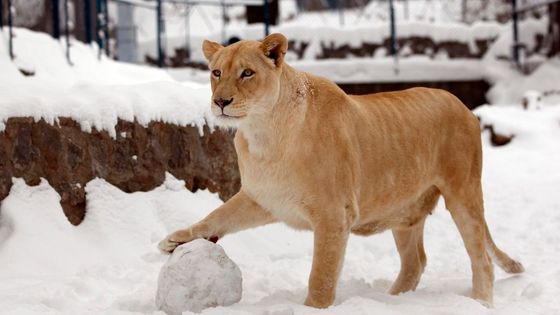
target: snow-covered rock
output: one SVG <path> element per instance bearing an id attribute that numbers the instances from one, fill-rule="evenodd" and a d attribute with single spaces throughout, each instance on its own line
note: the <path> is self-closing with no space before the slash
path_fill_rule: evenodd
<path id="1" fill-rule="evenodd" d="M 158 308 L 171 315 L 180 314 L 184 311 L 199 312 L 208 307 L 227 306 L 236 303 L 241 299 L 242 291 L 242 280 L 240 268 L 224 253 L 223 247 L 203 239 L 198 239 L 177 247 L 169 259 L 162 268 L 159 275 L 156 302 Z"/>

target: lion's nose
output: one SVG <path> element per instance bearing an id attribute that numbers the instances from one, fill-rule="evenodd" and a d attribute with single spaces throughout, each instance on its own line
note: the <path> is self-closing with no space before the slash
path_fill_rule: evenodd
<path id="1" fill-rule="evenodd" d="M 214 103 L 222 109 L 229 105 L 233 102 L 233 98 L 227 100 L 222 98 L 219 98 L 214 100 Z"/>

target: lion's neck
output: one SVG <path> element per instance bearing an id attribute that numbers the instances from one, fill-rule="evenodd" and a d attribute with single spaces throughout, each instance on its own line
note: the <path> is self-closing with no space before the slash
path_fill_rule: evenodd
<path id="1" fill-rule="evenodd" d="M 257 156 L 264 157 L 265 155 L 272 156 L 274 151 L 283 151 L 291 136 L 299 133 L 303 125 L 309 99 L 312 95 L 309 81 L 305 73 L 296 70 L 285 64 L 283 71 L 280 84 L 280 94 L 277 102 L 266 106 L 260 106 L 258 111 L 252 112 L 250 116 L 239 128 L 243 133 L 248 142 L 250 153 Z"/>

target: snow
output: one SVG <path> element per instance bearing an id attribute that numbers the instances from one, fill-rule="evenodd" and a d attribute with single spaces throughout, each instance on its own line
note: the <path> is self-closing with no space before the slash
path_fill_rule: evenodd
<path id="1" fill-rule="evenodd" d="M 550 141 L 557 141 L 557 137 L 560 136 L 560 106 L 548 105 L 543 105 L 538 108 L 529 107 L 526 111 L 521 105 L 513 106 L 484 105 L 475 109 L 474 113 L 479 117 L 482 125 L 493 125 L 496 133 L 508 136 L 514 135 L 513 142 L 521 142 L 526 148 L 532 147 L 548 146 Z M 541 137 L 542 134 L 550 134 L 551 138 Z"/>
<path id="2" fill-rule="evenodd" d="M 557 193 L 560 182 L 560 144 L 557 140 L 560 132 L 560 106 L 548 106 L 539 111 L 526 111 L 503 106 L 477 109 L 483 121 L 492 121 L 499 129 L 520 126 L 513 141 L 505 147 L 493 148 L 483 133 L 485 158 L 483 179 L 487 220 L 498 245 L 525 265 L 526 273 L 511 277 L 496 267 L 495 308 L 487 309 L 468 297 L 471 285 L 470 264 L 459 234 L 442 202 L 427 222 L 425 237 L 428 265 L 417 291 L 391 297 L 386 293 L 399 268 L 399 260 L 390 232 L 366 238 L 351 236 L 334 306 L 322 311 L 303 306 L 312 256 L 312 233 L 293 230 L 279 223 L 227 236 L 218 242 L 243 273 L 243 299 L 237 304 L 205 310 L 202 314 L 369 314 L 373 311 L 380 314 L 554 314 L 560 312 L 558 303 L 560 268 L 556 262 L 560 251 L 560 237 L 558 233 L 560 204 Z M 167 257 L 157 252 L 157 243 L 170 232 L 197 222 L 221 203 L 217 196 L 204 191 L 192 193 L 184 189 L 184 183 L 168 175 L 164 184 L 151 192 L 124 193 L 99 178 L 87 184 L 87 214 L 83 223 L 74 228 L 64 218 L 57 193 L 44 180 L 39 186 L 29 187 L 20 179 L 15 179 L 10 195 L 3 201 L 0 211 L 0 309 L 9 314 L 159 314 L 155 305 L 158 274 Z"/>
<path id="3" fill-rule="evenodd" d="M 522 76 L 507 63 L 495 60 L 493 56 L 478 63 L 462 61 L 453 64 L 444 58 L 428 63 L 417 56 L 399 61 L 400 75 L 394 74 L 392 61 L 357 59 L 345 61 L 298 62 L 294 66 L 345 82 L 367 78 L 381 81 L 388 77 L 415 81 L 417 77 L 474 79 L 483 76 L 491 79 L 494 85 L 488 96 L 493 104 L 475 110 L 483 124 L 492 124 L 497 132 L 515 136 L 510 144 L 495 148 L 489 143 L 487 131 L 483 132 L 484 158 L 483 184 L 487 219 L 494 238 L 500 247 L 524 264 L 526 271 L 523 275 L 510 276 L 495 268 L 494 308 L 487 309 L 468 297 L 471 286 L 470 263 L 459 234 L 442 202 L 426 223 L 425 243 L 428 265 L 417 290 L 397 296 L 388 295 L 387 291 L 399 270 L 400 262 L 390 232 L 366 238 L 351 236 L 335 304 L 327 310 L 316 310 L 302 305 L 306 295 L 313 250 L 312 233 L 293 230 L 279 223 L 227 236 L 218 243 L 239 267 L 243 276 L 243 295 L 240 302 L 230 306 L 206 309 L 203 314 L 398 314 L 560 314 L 557 298 L 560 293 L 560 233 L 560 201 L 557 190 L 560 185 L 560 92 L 560 62 L 556 59 L 549 60 L 529 76 Z M 44 180 L 37 186 L 31 187 L 15 177 L 10 194 L 0 205 L 0 309 L 7 314 L 164 314 L 156 308 L 157 275 L 168 258 L 157 251 L 157 243 L 170 232 L 197 222 L 222 203 L 217 196 L 206 191 L 188 192 L 184 183 L 168 174 L 163 185 L 149 192 L 125 193 L 100 178 L 86 184 L 87 214 L 81 225 L 73 226 L 65 219 L 57 192 Z M 105 130 L 115 137 L 116 119 L 135 120 L 145 125 L 154 120 L 199 127 L 212 121 L 207 106 L 210 95 L 209 85 L 172 80 L 203 80 L 204 72 L 176 70 L 170 74 L 153 68 L 125 65 L 102 58 L 98 61 L 96 48 L 73 42 L 72 67 L 64 57 L 64 44 L 24 29 L 15 29 L 17 40 L 15 44 L 16 60 L 12 63 L 7 56 L 4 32 L 0 41 L 0 132 L 9 116 L 28 116 L 55 124 L 60 115 L 79 120 L 83 130 Z M 533 90 L 543 94 L 541 110 L 522 110 L 520 103 L 527 90 Z M 22 68 L 34 70 L 36 76 L 24 77 L 17 69 Z M 353 38 L 340 39 L 351 42 Z"/>
<path id="4" fill-rule="evenodd" d="M 433 60 L 428 57 L 420 56 L 415 56 L 404 59 L 400 59 L 396 65 L 392 58 L 372 58 L 330 59 L 315 61 L 306 61 L 290 62 L 291 65 L 297 69 L 325 77 L 338 83 L 405 82 L 444 81 L 479 80 L 483 80 L 485 71 L 482 63 L 477 60 L 464 59 L 458 60 Z"/>
<path id="5" fill-rule="evenodd" d="M 327 10 L 316 12 L 297 12 L 297 4 L 292 0 L 281 0 L 280 5 L 280 25 L 270 27 L 272 32 L 284 33 L 291 40 L 311 43 L 303 59 L 310 60 L 315 58 L 322 44 L 335 43 L 339 46 L 346 44 L 356 46 L 365 43 L 380 43 L 389 36 L 388 2 L 371 1 L 362 8 L 344 10 L 342 18 L 338 10 Z M 204 61 L 204 57 L 199 49 L 204 38 L 223 43 L 234 36 L 244 39 L 262 39 L 264 35 L 264 24 L 246 25 L 244 7 L 240 6 L 226 7 L 225 12 L 230 21 L 224 29 L 221 7 L 201 4 L 192 6 L 187 23 L 185 7 L 178 5 L 167 5 L 165 11 L 165 35 L 164 49 L 169 55 L 173 55 L 176 49 L 185 47 L 187 37 L 192 51 L 192 59 L 196 61 Z M 397 37 L 419 36 L 432 38 L 436 42 L 451 40 L 466 43 L 476 52 L 476 39 L 491 39 L 496 37 L 509 26 L 491 20 L 496 16 L 488 16 L 468 25 L 458 22 L 461 18 L 461 2 L 441 0 L 439 1 L 409 1 L 407 5 L 411 14 L 406 15 L 405 2 L 395 1 L 395 17 L 398 22 L 397 29 Z M 136 8 L 135 13 L 138 35 L 139 56 L 156 55 L 156 19 L 154 10 Z M 478 10 L 469 4 L 469 15 L 479 15 L 483 12 L 501 13 L 508 9 L 507 4 L 486 4 L 485 10 Z"/>
<path id="6" fill-rule="evenodd" d="M 171 256 L 161 269 L 158 280 L 158 286 L 156 296 L 156 304 L 159 309 L 164 311 L 169 315 L 180 314 L 185 311 L 199 312 L 207 308 L 219 306 L 228 306 L 238 302 L 242 295 L 242 281 L 240 268 L 224 253 L 223 247 L 203 239 L 199 239 L 177 247 Z"/>
<path id="7" fill-rule="evenodd" d="M 507 62 L 493 60 L 485 62 L 486 77 L 494 84 L 488 93 L 487 97 L 491 104 L 517 104 L 521 103 L 525 92 L 531 90 L 537 91 L 543 94 L 542 103 L 547 104 L 556 104 L 560 103 L 560 59 L 554 58 L 543 63 L 532 73 L 528 75 L 524 75 L 515 69 Z"/>
<path id="8" fill-rule="evenodd" d="M 115 127 L 119 118 L 126 121 L 136 121 L 142 125 L 146 126 L 153 121 L 160 121 L 183 126 L 191 125 L 198 126 L 201 133 L 204 125 L 213 125 L 213 117 L 207 105 L 210 98 L 210 91 L 206 86 L 186 85 L 176 82 L 157 82 L 129 85 L 115 85 L 109 86 L 89 85 L 78 85 L 68 88 L 63 88 L 49 84 L 38 84 L 27 82 L 20 84 L 0 84 L 0 131 L 4 130 L 1 126 L 11 117 L 32 117 L 37 121 L 42 119 L 51 124 L 56 124 L 58 117 L 70 117 L 79 123 L 83 131 L 90 132 L 94 129 L 107 131 L 111 137 L 116 138 Z M 31 90 L 37 94 L 32 94 L 25 92 Z"/>
<path id="9" fill-rule="evenodd" d="M 3 41 L 0 41 L 0 66 L 6 65 L 7 71 L 0 74 L 0 132 L 4 130 L 7 119 L 11 117 L 32 117 L 36 120 L 43 119 L 51 124 L 56 124 L 58 117 L 69 117 L 78 122 L 84 131 L 91 132 L 93 128 L 107 131 L 112 137 L 116 137 L 115 126 L 118 120 L 136 121 L 145 126 L 152 121 L 160 121 L 185 126 L 190 125 L 197 126 L 202 134 L 203 125 L 213 125 L 214 121 L 208 105 L 211 93 L 208 85 L 187 82 L 181 83 L 174 80 L 164 71 L 157 69 L 120 63 L 104 58 L 98 61 L 96 49 L 75 41 L 72 42 L 72 57 L 74 65 L 70 66 L 64 56 L 64 48 L 61 43 L 44 34 L 16 28 L 15 32 L 17 39 L 14 46 L 16 59 L 12 64 L 6 53 L 2 55 Z M 36 75 L 24 78 L 13 65 L 24 64 L 27 69 L 32 69 Z"/>
<path id="10" fill-rule="evenodd" d="M 361 46 L 362 43 L 381 44 L 390 36 L 389 28 L 387 22 L 371 24 L 363 24 L 351 25 L 341 28 L 335 23 L 325 25 L 314 23 L 304 20 L 298 20 L 271 27 L 271 33 L 279 32 L 285 35 L 288 39 L 297 42 L 305 42 L 309 44 L 303 57 L 304 60 L 314 60 L 320 52 L 321 44 L 328 45 L 332 43 L 338 46 L 349 45 L 353 47 Z M 494 39 L 503 31 L 505 26 L 495 22 L 478 22 L 471 25 L 467 25 L 456 23 L 437 23 L 422 21 L 403 21 L 398 24 L 397 37 L 427 37 L 432 39 L 437 43 L 448 41 L 455 41 L 468 44 L 472 50 L 476 51 L 476 39 Z M 258 24 L 250 25 L 233 25 L 229 26 L 226 40 L 233 36 L 245 39 L 259 40 L 263 38 L 263 26 Z M 208 33 L 190 34 L 190 44 L 192 48 L 192 59 L 196 61 L 205 61 L 202 52 L 196 47 L 201 47 L 203 40 L 208 39 L 219 42 L 223 42 L 221 30 Z M 168 53 L 173 55 L 175 48 L 184 47 L 185 35 L 178 36 L 168 35 L 166 48 Z M 149 54 L 154 56 L 155 38 L 151 39 L 139 40 L 140 55 Z"/>

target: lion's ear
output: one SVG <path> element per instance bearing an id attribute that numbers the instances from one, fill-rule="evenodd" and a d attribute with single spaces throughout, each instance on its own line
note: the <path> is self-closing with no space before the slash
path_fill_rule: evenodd
<path id="1" fill-rule="evenodd" d="M 203 52 L 207 60 L 210 61 L 210 60 L 215 53 L 224 47 L 218 43 L 207 40 L 204 40 L 202 47 Z"/>
<path id="2" fill-rule="evenodd" d="M 283 35 L 279 33 L 274 33 L 264 38 L 262 42 L 260 47 L 263 52 L 267 57 L 272 59 L 278 68 L 282 63 L 288 47 L 288 43 L 287 38 Z"/>

